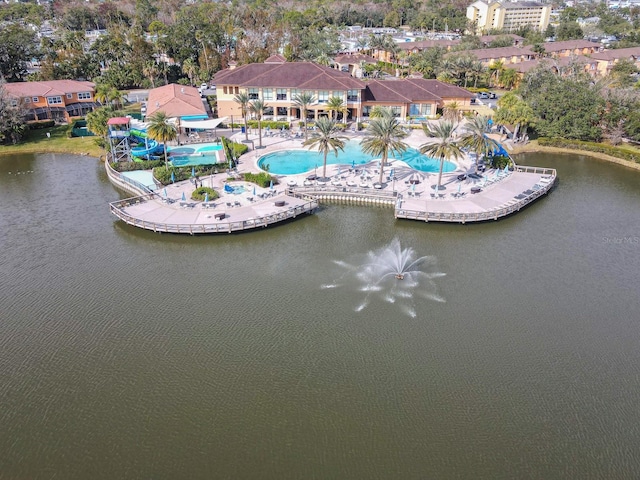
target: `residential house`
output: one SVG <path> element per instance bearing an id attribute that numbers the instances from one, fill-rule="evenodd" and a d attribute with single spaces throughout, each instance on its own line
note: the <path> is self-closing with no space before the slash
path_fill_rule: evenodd
<path id="1" fill-rule="evenodd" d="M 82 117 L 99 105 L 95 101 L 95 84 L 87 81 L 63 80 L 6 83 L 4 87 L 13 105 L 18 106 L 24 111 L 24 116 L 27 121 L 52 120 L 61 123 L 69 122 L 75 117 Z"/>
<path id="2" fill-rule="evenodd" d="M 555 58 L 549 58 L 535 59 L 508 66 L 513 69 L 518 73 L 519 77 L 518 84 L 526 73 L 542 64 L 550 65 L 556 72 L 562 75 L 573 67 L 582 69 L 591 76 L 596 76 L 597 72 L 597 61 L 588 57 L 580 55 L 566 56 Z"/>
<path id="3" fill-rule="evenodd" d="M 340 54 L 334 58 L 334 68 L 348 73 L 355 78 L 362 78 L 364 75 L 364 66 L 368 64 L 375 64 L 377 60 L 368 55 L 360 53 L 351 53 L 349 54 Z"/>
<path id="4" fill-rule="evenodd" d="M 607 76 L 615 64 L 622 60 L 630 60 L 636 67 L 640 69 L 640 47 L 631 47 L 629 48 L 625 48 L 609 50 L 594 53 L 590 55 L 590 58 L 597 63 L 597 72 L 599 76 Z"/>
<path id="5" fill-rule="evenodd" d="M 481 62 L 485 67 L 489 67 L 498 62 L 502 62 L 505 66 L 531 60 L 537 56 L 534 52 L 527 48 L 513 47 L 500 47 L 498 48 L 491 48 L 471 50 L 460 52 L 461 53 L 471 55 Z"/>
<path id="6" fill-rule="evenodd" d="M 568 57 L 574 55 L 590 55 L 603 49 L 602 45 L 598 43 L 585 40 L 566 40 L 568 41 L 548 42 L 542 44 L 545 50 L 545 55 L 553 57 Z M 532 47 L 524 47 L 529 49 Z"/>

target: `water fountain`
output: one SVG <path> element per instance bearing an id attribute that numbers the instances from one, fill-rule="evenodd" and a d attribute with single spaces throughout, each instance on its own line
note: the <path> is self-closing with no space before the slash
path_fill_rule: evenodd
<path id="1" fill-rule="evenodd" d="M 368 252 L 364 259 L 350 263 L 343 261 L 334 262 L 343 270 L 337 281 L 329 285 L 324 285 L 323 288 L 331 288 L 357 286 L 357 290 L 366 294 L 364 300 L 356 307 L 356 311 L 361 311 L 376 299 L 395 304 L 408 315 L 413 317 L 417 316 L 414 305 L 414 301 L 417 297 L 434 301 L 445 302 L 443 298 L 437 294 L 437 287 L 433 279 L 444 276 L 444 273 L 436 271 L 436 259 L 432 256 L 424 256 L 418 257 L 412 248 L 402 248 L 398 239 L 394 239 L 390 244 L 380 249 Z"/>

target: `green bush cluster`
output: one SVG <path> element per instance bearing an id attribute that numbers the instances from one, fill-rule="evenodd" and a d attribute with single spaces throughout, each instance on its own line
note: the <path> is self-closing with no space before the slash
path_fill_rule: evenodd
<path id="1" fill-rule="evenodd" d="M 150 170 L 164 165 L 164 160 L 150 160 L 152 161 L 128 162 L 115 162 L 111 163 L 112 168 L 119 172 L 125 172 L 141 170 Z"/>
<path id="2" fill-rule="evenodd" d="M 42 121 L 32 122 L 27 125 L 30 130 L 34 130 L 47 128 L 51 128 L 55 126 L 55 121 L 53 120 L 46 120 Z"/>
<path id="3" fill-rule="evenodd" d="M 168 170 L 163 165 L 153 168 L 153 176 L 164 185 L 167 185 L 171 183 L 171 174 L 173 171 L 175 178 L 175 182 L 177 182 L 189 179 L 192 175 L 192 167 L 182 167 L 176 168 L 169 166 Z M 195 166 L 195 172 L 196 176 L 202 176 L 211 174 L 212 172 L 217 173 L 217 166 L 212 167 L 205 165 L 201 165 L 199 166 Z"/>
<path id="4" fill-rule="evenodd" d="M 560 138 L 539 137 L 538 140 L 539 145 L 560 148 L 566 148 L 593 152 L 606 154 L 614 157 L 619 158 L 637 163 L 640 163 L 640 153 L 636 152 L 620 147 L 616 147 L 609 145 L 599 143 L 576 140 L 571 140 Z"/>
<path id="5" fill-rule="evenodd" d="M 266 172 L 261 172 L 256 174 L 248 172 L 244 174 L 244 179 L 245 181 L 254 183 L 261 187 L 269 187 L 272 181 L 274 185 L 278 183 L 276 178 L 272 177 L 271 175 Z"/>
<path id="6" fill-rule="evenodd" d="M 208 194 L 208 199 L 211 201 L 220 197 L 217 191 L 209 187 L 200 187 L 193 191 L 191 195 L 191 199 L 199 201 L 205 201 L 205 195 Z"/>
<path id="7" fill-rule="evenodd" d="M 277 121 L 262 121 L 261 124 L 263 130 L 268 127 L 272 130 L 279 129 L 289 129 L 289 122 Z M 258 121 L 254 120 L 251 120 L 247 123 L 250 128 L 258 129 Z"/>
<path id="8" fill-rule="evenodd" d="M 508 165 L 511 166 L 512 162 L 510 158 L 507 156 L 500 155 L 496 155 L 496 156 L 491 157 L 491 167 L 493 168 L 500 169 L 504 169 L 504 167 Z"/>

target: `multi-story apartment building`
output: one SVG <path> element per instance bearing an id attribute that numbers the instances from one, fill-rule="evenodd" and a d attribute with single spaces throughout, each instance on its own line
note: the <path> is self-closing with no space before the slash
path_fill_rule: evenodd
<path id="1" fill-rule="evenodd" d="M 467 7 L 467 18 L 474 23 L 475 34 L 492 30 L 502 30 L 507 32 L 512 31 L 528 26 L 538 31 L 543 31 L 548 27 L 551 10 L 551 5 L 534 2 L 525 1 L 521 2 L 508 2 L 488 1 L 478 0 Z"/>
<path id="2" fill-rule="evenodd" d="M 97 106 L 94 96 L 95 84 L 90 82 L 69 80 L 55 80 L 47 81 L 6 83 L 4 87 L 13 105 L 21 108 L 27 121 L 47 120 L 48 119 L 63 123 L 68 122 L 74 117 L 82 117 L 92 110 Z"/>
<path id="3" fill-rule="evenodd" d="M 264 63 L 248 64 L 237 67 L 233 65 L 215 75 L 214 80 L 217 90 L 217 105 L 219 117 L 242 117 L 241 107 L 234 99 L 238 93 L 247 93 L 250 100 L 262 99 L 267 105 L 263 118 L 287 121 L 301 120 L 302 112 L 293 99 L 304 91 L 313 95 L 315 102 L 308 107 L 308 120 L 332 114 L 327 107 L 330 97 L 341 98 L 347 111 L 346 120 L 359 121 L 367 117 L 372 107 L 378 105 L 390 107 L 398 118 L 405 119 L 412 116 L 431 117 L 436 115 L 436 109 L 449 102 L 455 101 L 461 107 L 469 106 L 474 95 L 464 89 L 435 80 L 413 79 L 379 80 L 367 82 L 354 78 L 346 72 L 312 63 L 302 62 L 291 63 L 271 58 Z"/>

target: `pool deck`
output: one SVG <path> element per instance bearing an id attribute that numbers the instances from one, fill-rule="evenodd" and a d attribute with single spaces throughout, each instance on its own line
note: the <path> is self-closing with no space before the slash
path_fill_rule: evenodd
<path id="1" fill-rule="evenodd" d="M 246 191 L 238 195 L 223 192 L 230 174 L 224 173 L 199 178 L 203 185 L 211 187 L 220 193 L 220 198 L 206 204 L 189 200 L 194 187 L 192 181 L 184 181 L 157 189 L 155 193 L 149 193 L 109 204 L 112 212 L 126 223 L 157 232 L 188 233 L 227 233 L 265 227 L 311 213 L 319 206 L 319 202 L 346 202 L 387 205 L 394 208 L 394 217 L 429 222 L 467 223 L 492 220 L 511 215 L 549 191 L 556 182 L 556 170 L 520 166 L 508 173 L 489 171 L 475 176 L 471 157 L 458 163 L 456 171 L 442 175 L 441 190 L 435 191 L 438 174 L 419 172 L 408 167 L 400 160 L 392 160 L 384 171 L 383 183 L 379 185 L 378 161 L 351 169 L 343 165 L 327 165 L 328 182 L 307 181 L 307 177 L 314 171 L 293 175 L 274 175 L 280 182 L 272 189 L 258 187 L 239 180 L 228 182 L 233 186 L 243 185 Z M 262 155 L 285 149 L 306 149 L 302 146 L 303 138 L 284 138 L 276 135 L 262 138 L 263 148 L 255 149 L 242 156 L 234 174 L 239 178 L 242 173 L 259 171 L 257 164 Z M 414 131 L 405 141 L 415 149 L 426 140 L 420 131 Z M 132 192 L 144 193 L 137 189 L 119 183 L 107 163 L 107 173 L 113 182 Z M 232 138 L 236 143 L 245 140 L 245 134 L 237 133 Z M 258 141 L 255 134 L 248 137 L 257 147 Z M 394 178 L 387 177 L 390 168 L 394 168 Z M 322 177 L 322 165 L 316 171 Z M 356 133 L 349 136 L 356 138 L 363 136 Z M 467 175 L 460 181 L 459 175 Z"/>

